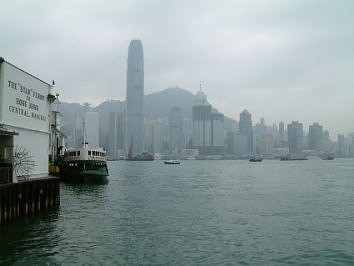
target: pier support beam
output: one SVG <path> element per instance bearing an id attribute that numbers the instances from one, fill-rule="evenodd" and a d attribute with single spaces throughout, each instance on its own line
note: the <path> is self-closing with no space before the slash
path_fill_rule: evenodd
<path id="1" fill-rule="evenodd" d="M 22 217 L 33 216 L 45 211 L 53 209 L 60 205 L 60 195 L 59 178 L 55 177 L 50 177 L 46 178 L 43 178 L 8 184 L 4 184 L 0 185 L 0 225 L 8 224 L 17 219 Z"/>

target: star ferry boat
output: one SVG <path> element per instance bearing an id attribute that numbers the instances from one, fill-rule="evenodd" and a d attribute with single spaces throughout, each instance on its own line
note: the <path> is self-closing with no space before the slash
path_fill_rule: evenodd
<path id="1" fill-rule="evenodd" d="M 101 148 L 90 148 L 86 142 L 81 148 L 75 149 L 67 149 L 64 154 L 59 164 L 60 173 L 59 174 L 62 179 L 66 181 L 73 182 L 79 182 L 86 183 L 95 182 L 104 183 L 108 182 L 108 176 L 107 159 L 105 150 Z"/>

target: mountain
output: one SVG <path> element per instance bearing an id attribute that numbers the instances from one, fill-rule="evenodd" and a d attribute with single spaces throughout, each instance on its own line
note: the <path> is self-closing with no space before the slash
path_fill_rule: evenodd
<path id="1" fill-rule="evenodd" d="M 168 116 L 170 110 L 173 106 L 177 106 L 181 108 L 183 117 L 192 117 L 192 108 L 195 97 L 196 96 L 186 90 L 179 88 L 169 88 L 162 91 L 150 94 L 145 96 L 144 101 L 144 114 L 147 119 L 152 119 L 161 118 L 161 116 Z"/>

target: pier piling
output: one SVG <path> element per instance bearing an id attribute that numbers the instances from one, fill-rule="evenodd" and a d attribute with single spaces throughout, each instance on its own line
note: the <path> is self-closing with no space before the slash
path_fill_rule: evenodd
<path id="1" fill-rule="evenodd" d="M 45 211 L 53 209 L 60 205 L 59 182 L 59 178 L 55 177 L 49 177 L 47 178 L 34 179 L 16 183 L 2 184 L 0 186 L 0 225 L 8 224 L 21 217 L 34 216 Z"/>

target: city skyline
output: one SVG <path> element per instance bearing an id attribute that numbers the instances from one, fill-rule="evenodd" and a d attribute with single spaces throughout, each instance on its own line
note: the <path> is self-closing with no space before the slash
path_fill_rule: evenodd
<path id="1" fill-rule="evenodd" d="M 257 120 L 252 118 L 252 125 L 254 128 L 258 124 L 265 123 L 266 126 L 271 127 L 276 123 L 277 127 L 281 124 L 286 127 L 286 125 L 294 121 L 298 121 L 303 124 L 304 132 L 307 133 L 309 132 L 309 127 L 315 124 L 319 124 L 318 120 L 311 121 L 308 123 L 306 123 L 302 120 L 298 118 L 292 119 L 294 120 L 287 119 L 283 121 L 272 121 L 266 117 L 261 114 L 254 114 L 250 109 L 250 114 L 254 117 L 261 117 Z M 346 136 L 354 132 L 354 130 L 348 133 L 344 133 L 340 132 L 336 134 L 329 129 L 326 124 L 319 123 L 323 126 L 323 131 L 328 131 L 330 135 L 330 139 L 333 141 L 337 141 L 337 135 L 344 135 Z M 242 111 L 248 111 L 247 109 L 241 110 L 235 110 L 235 114 L 232 116 L 225 116 L 233 120 L 237 123 L 239 123 L 239 116 Z M 106 101 L 101 103 L 95 107 L 91 106 L 90 109 L 94 110 L 98 107 L 99 109 L 101 105 L 103 106 L 110 103 L 110 101 Z M 153 95 L 161 93 L 165 93 L 172 88 L 154 93 L 150 95 Z M 160 117 L 161 119 L 168 118 L 168 113 L 163 113 Z M 125 105 L 125 100 L 121 101 L 117 100 L 122 104 Z M 168 108 L 177 107 L 174 103 Z M 180 88 L 173 88 L 175 90 L 185 90 Z M 192 97 L 198 98 L 197 94 Z M 202 92 L 205 98 L 207 96 Z M 62 102 L 66 104 L 70 104 L 71 103 Z M 150 120 L 144 116 L 144 119 Z M 212 105 L 212 109 L 216 107 Z M 82 107 L 87 106 L 85 105 L 81 105 Z M 151 96 L 148 94 L 144 96 Z M 114 104 L 115 100 L 112 101 Z M 122 110 L 117 112 L 120 113 Z"/>
<path id="2" fill-rule="evenodd" d="M 354 83 L 354 55 L 351 50 L 354 45 L 354 18 L 351 13 L 354 5 L 351 1 L 269 1 L 260 2 L 228 1 L 197 1 L 192 3 L 188 1 L 144 3 L 137 1 L 123 2 L 79 1 L 74 3 L 63 1 L 54 3 L 40 1 L 28 3 L 9 1 L 2 4 L 4 12 L 1 18 L 0 29 L 3 34 L 1 56 L 44 80 L 57 82 L 55 89 L 63 100 L 69 102 L 89 102 L 96 105 L 108 99 L 125 100 L 127 46 L 131 39 L 138 38 L 144 42 L 145 68 L 145 90 L 147 94 L 171 87 L 178 86 L 196 94 L 201 81 L 211 104 L 228 117 L 236 117 L 240 110 L 247 109 L 252 112 L 254 121 L 258 121 L 262 116 L 273 122 L 298 120 L 309 126 L 314 120 L 327 127 L 334 138 L 338 134 L 347 134 L 353 131 L 353 125 L 347 121 L 354 121 L 353 91 Z"/>

